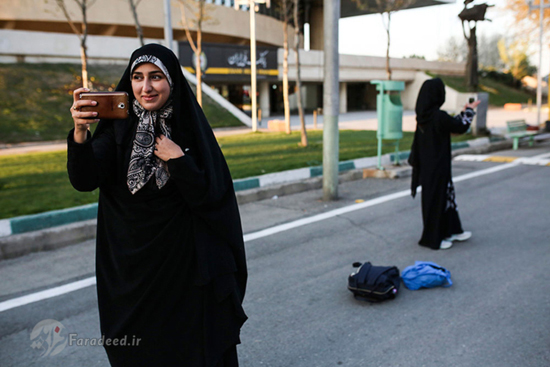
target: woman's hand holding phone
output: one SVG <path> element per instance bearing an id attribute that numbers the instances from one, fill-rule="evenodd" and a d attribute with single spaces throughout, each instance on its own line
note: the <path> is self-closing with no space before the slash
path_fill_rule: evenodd
<path id="1" fill-rule="evenodd" d="M 87 133 L 91 124 L 96 123 L 100 120 L 96 118 L 97 116 L 97 112 L 83 112 L 79 110 L 85 106 L 95 106 L 98 102 L 91 100 L 83 100 L 79 98 L 81 93 L 89 92 L 89 89 L 85 88 L 80 88 L 73 91 L 73 104 L 70 109 L 71 114 L 75 125 L 74 136 L 74 141 L 78 143 L 84 143 L 87 139 Z"/>
<path id="2" fill-rule="evenodd" d="M 481 101 L 480 100 L 476 100 L 472 102 L 470 102 L 466 104 L 464 109 L 469 108 L 474 109 L 479 105 Z"/>

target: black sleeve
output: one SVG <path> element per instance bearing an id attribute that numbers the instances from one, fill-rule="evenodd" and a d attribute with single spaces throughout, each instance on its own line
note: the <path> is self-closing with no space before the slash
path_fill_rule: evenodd
<path id="1" fill-rule="evenodd" d="M 442 121 L 443 128 L 447 131 L 451 133 L 462 134 L 468 131 L 469 128 L 475 115 L 475 111 L 470 108 L 466 108 L 466 110 L 457 115 L 453 117 L 449 115 L 445 112 L 441 111 L 442 115 L 441 119 Z"/>
<path id="2" fill-rule="evenodd" d="M 81 144 L 74 141 L 74 129 L 70 131 L 67 139 L 68 145 L 68 153 L 67 168 L 71 184 L 77 191 L 92 191 L 114 179 L 116 176 L 114 171 L 116 162 L 116 145 L 114 137 L 113 127 L 102 130 L 102 132 L 91 137 L 91 133 L 88 131 L 87 140 Z"/>
<path id="3" fill-rule="evenodd" d="M 204 203 L 207 195 L 207 185 L 205 171 L 199 167 L 196 160 L 188 150 L 181 158 L 171 159 L 167 161 L 168 168 L 170 173 L 170 179 L 174 180 L 186 202 L 188 203 L 190 207 L 195 207 Z"/>
<path id="4" fill-rule="evenodd" d="M 418 139 L 417 137 L 419 133 L 417 129 L 414 135 L 413 143 L 411 149 L 408 161 L 412 168 L 411 187 L 411 196 L 414 198 L 417 192 L 417 188 L 420 184 L 420 167 L 418 147 Z"/>

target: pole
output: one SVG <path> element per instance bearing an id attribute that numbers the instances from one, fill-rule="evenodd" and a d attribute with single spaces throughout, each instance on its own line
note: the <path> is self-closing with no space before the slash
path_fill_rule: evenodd
<path id="1" fill-rule="evenodd" d="M 544 12 L 543 0 L 539 0 L 539 14 L 540 12 L 539 18 L 540 22 L 539 37 L 539 54 L 537 86 L 537 126 L 540 126 L 541 122 L 541 116 L 542 94 L 542 74 L 541 70 L 542 64 L 542 56 L 543 34 L 543 10 Z"/>
<path id="2" fill-rule="evenodd" d="M 251 114 L 252 122 L 252 131 L 255 132 L 257 131 L 257 103 L 256 66 L 256 40 L 255 17 L 255 0 L 250 0 L 249 10 L 250 12 L 250 47 L 251 77 L 251 88 L 252 116 Z"/>
<path id="3" fill-rule="evenodd" d="M 339 64 L 338 41 L 338 23 L 340 16 L 340 0 L 323 0 L 324 14 L 324 75 L 323 108 L 323 200 L 334 200 L 338 198 L 338 167 L 339 145 L 338 117 L 339 111 Z"/>
<path id="4" fill-rule="evenodd" d="M 171 9 L 170 0 L 164 0 L 164 13 L 165 17 L 164 32 L 166 47 L 167 47 L 172 50 L 173 44 L 173 36 L 171 20 Z"/>

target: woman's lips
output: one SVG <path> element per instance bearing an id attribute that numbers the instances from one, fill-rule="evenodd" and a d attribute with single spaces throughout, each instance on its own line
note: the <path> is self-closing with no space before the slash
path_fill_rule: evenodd
<path id="1" fill-rule="evenodd" d="M 142 97 L 144 100 L 149 102 L 154 100 L 157 96 L 158 95 L 154 95 L 150 96 L 142 96 Z"/>

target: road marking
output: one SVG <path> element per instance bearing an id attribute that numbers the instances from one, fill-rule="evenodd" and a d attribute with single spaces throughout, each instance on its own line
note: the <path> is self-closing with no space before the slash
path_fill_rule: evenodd
<path id="1" fill-rule="evenodd" d="M 363 209 L 394 200 L 410 195 L 410 190 L 404 190 L 399 192 L 387 195 L 359 203 L 354 204 L 310 217 L 297 220 L 287 223 L 244 235 L 244 241 L 247 242 L 306 225 L 355 211 Z M 97 284 L 95 276 L 79 281 L 6 301 L 0 303 L 0 312 L 51 298 Z M 452 178 L 454 182 L 459 182 L 501 171 L 518 166 L 523 161 L 518 159 L 512 162 Z M 550 157 L 550 153 L 528 158 L 536 160 L 542 158 Z M 417 192 L 421 192 L 421 187 L 419 187 Z"/>
<path id="2" fill-rule="evenodd" d="M 0 303 L 0 312 L 25 305 L 43 300 L 74 291 L 91 286 L 96 284 L 96 280 L 95 276 L 89 278 L 42 291 L 16 298 L 6 301 Z"/>
<path id="3" fill-rule="evenodd" d="M 491 157 L 487 157 L 484 161 L 486 162 L 490 162 L 507 163 L 515 161 L 519 157 L 515 157 L 497 156 L 489 156 Z"/>
<path id="4" fill-rule="evenodd" d="M 478 155 L 472 155 L 464 154 L 466 155 L 461 155 L 454 158 L 455 161 L 464 161 L 485 162 L 508 163 L 514 162 L 520 164 L 531 165 L 546 166 L 550 166 L 550 154 L 543 154 L 533 157 L 518 157 L 500 156 Z"/>

